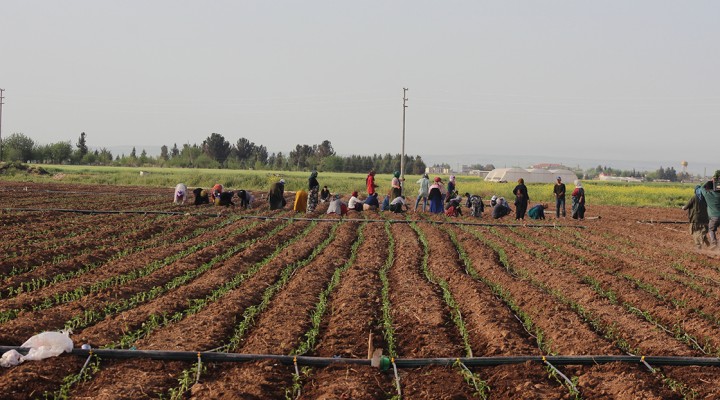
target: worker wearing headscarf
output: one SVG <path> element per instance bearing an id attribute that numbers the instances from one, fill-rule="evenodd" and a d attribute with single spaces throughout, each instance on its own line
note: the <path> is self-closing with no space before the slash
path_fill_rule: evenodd
<path id="1" fill-rule="evenodd" d="M 281 178 L 279 181 L 272 184 L 270 189 L 268 193 L 268 198 L 269 202 L 270 210 L 281 209 L 286 205 L 286 201 L 284 197 L 284 190 L 285 180 Z"/>
<path id="2" fill-rule="evenodd" d="M 707 235 L 708 232 L 709 218 L 707 210 L 707 202 L 701 191 L 703 186 L 697 185 L 694 193 L 689 200 L 683 207 L 683 210 L 687 210 L 690 224 L 690 231 L 697 249 L 702 249 L 703 246 L 709 246 L 710 242 Z M 712 185 L 707 185 L 712 182 L 708 182 L 705 186 L 706 189 L 712 189 Z M 696 195 L 700 190 L 700 196 Z"/>
<path id="3" fill-rule="evenodd" d="M 184 205 L 187 199 L 187 186 L 182 183 L 178 183 L 175 189 L 174 198 L 174 204 L 180 204 Z"/>
<path id="4" fill-rule="evenodd" d="M 314 211 L 318 203 L 319 191 L 319 184 L 317 178 L 318 172 L 314 169 L 309 176 L 308 183 L 307 211 L 309 213 Z"/>
<path id="5" fill-rule="evenodd" d="M 436 177 L 433 184 L 430 187 L 429 193 L 428 197 L 430 201 L 430 212 L 433 213 L 440 214 L 444 212 L 443 200 L 444 190 L 442 181 L 440 177 Z"/>
<path id="6" fill-rule="evenodd" d="M 417 181 L 419 185 L 418 195 L 415 206 L 415 212 L 417 212 L 420 200 L 423 199 L 423 212 L 425 212 L 427 207 L 429 191 L 430 183 L 429 178 L 427 173 L 425 173 L 422 178 Z"/>
<path id="7" fill-rule="evenodd" d="M 391 201 L 398 197 L 402 194 L 402 190 L 400 180 L 400 171 L 394 171 L 392 180 L 391 181 L 391 188 L 390 199 Z"/>
<path id="8" fill-rule="evenodd" d="M 585 211 L 585 193 L 581 183 L 579 180 L 574 180 L 575 188 L 572 193 L 572 219 L 578 219 L 583 220 Z"/>
<path id="9" fill-rule="evenodd" d="M 368 195 L 372 195 L 375 191 L 375 190 L 378 186 L 375 182 L 375 172 L 374 170 L 370 170 L 366 178 L 366 184 Z"/>
<path id="10" fill-rule="evenodd" d="M 350 198 L 348 202 L 348 208 L 349 210 L 362 211 L 363 209 L 363 204 L 358 197 L 358 193 L 357 191 L 353 191 Z"/>
<path id="11" fill-rule="evenodd" d="M 524 183 L 524 179 L 520 178 L 518 181 L 518 185 L 514 188 L 513 192 L 516 197 L 515 201 L 516 211 L 516 220 L 524 219 L 527 209 L 529 201 L 529 197 L 528 193 L 527 188 Z"/>
<path id="12" fill-rule="evenodd" d="M 212 189 L 211 191 L 211 195 L 210 195 L 212 203 L 216 203 L 219 201 L 220 195 L 223 191 L 223 185 L 221 184 L 215 184 Z"/>
<path id="13" fill-rule="evenodd" d="M 455 177 L 456 176 L 452 175 L 449 177 L 449 181 L 447 185 L 447 191 L 445 201 L 448 202 L 453 198 L 455 197 L 456 185 Z"/>

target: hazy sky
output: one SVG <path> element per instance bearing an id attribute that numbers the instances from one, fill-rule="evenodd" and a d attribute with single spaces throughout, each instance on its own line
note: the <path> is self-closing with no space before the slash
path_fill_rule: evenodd
<path id="1" fill-rule="evenodd" d="M 145 147 L 200 142 L 215 131 L 233 143 L 243 136 L 274 151 L 288 152 L 296 143 L 313 144 L 329 139 L 339 154 L 400 152 L 402 125 L 402 87 L 409 87 L 405 152 L 412 154 L 542 155 L 547 163 L 564 156 L 609 160 L 718 162 L 720 115 L 720 1 L 596 1 L 252 1 L 56 1 L 0 0 L 0 88 L 6 89 L 2 135 L 21 132 L 43 144 L 76 139 L 83 130 L 91 147 L 130 145 Z"/>

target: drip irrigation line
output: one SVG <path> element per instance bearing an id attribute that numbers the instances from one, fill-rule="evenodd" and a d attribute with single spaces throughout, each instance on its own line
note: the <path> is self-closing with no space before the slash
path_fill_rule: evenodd
<path id="1" fill-rule="evenodd" d="M 218 217 L 223 215 L 222 212 L 214 213 L 192 213 L 168 211 L 146 210 L 100 210 L 78 209 L 70 209 L 50 208 L 46 209 L 40 208 L 3 208 L 3 211 L 12 212 L 61 212 L 70 213 L 93 214 L 140 214 L 147 215 L 145 214 L 162 215 L 178 215 L 205 216 Z M 257 216 L 243 216 L 243 218 L 257 218 L 264 219 L 267 217 Z"/>
<path id="2" fill-rule="evenodd" d="M 521 356 L 446 358 L 421 358 L 393 359 L 398 368 L 414 368 L 432 365 L 451 366 L 459 361 L 469 367 L 478 366 L 492 366 L 524 363 L 529 361 L 542 363 L 549 362 L 555 365 L 590 365 L 620 362 L 640 364 L 683 366 L 720 366 L 720 358 L 716 357 L 639 356 L 619 355 L 589 355 L 585 356 Z M 260 360 L 274 360 L 286 365 L 293 365 L 295 359 L 298 365 L 320 367 L 335 364 L 370 365 L 372 360 L 348 358 L 275 355 L 185 351 L 131 350 L 103 349 L 89 349 L 74 348 L 70 354 L 81 357 L 88 357 L 91 353 L 101 358 L 116 359 L 128 359 L 145 358 L 159 360 L 192 361 L 196 362 L 200 354 L 204 362 L 244 362 Z M 27 354 L 29 348 L 14 346 L 0 346 L 0 352 L 15 350 L 22 354 Z"/>
<path id="3" fill-rule="evenodd" d="M 367 218 L 342 218 L 338 219 L 332 218 L 285 217 L 264 216 L 256 215 L 236 215 L 242 219 L 282 220 L 291 221 L 306 221 L 329 222 L 333 223 L 338 222 L 342 222 L 395 223 L 426 223 L 438 225 L 460 225 L 492 227 L 521 227 L 544 228 L 574 228 L 585 229 L 587 226 L 579 225 L 535 224 L 500 224 L 473 222 L 453 221 L 409 220 L 365 219 Z M 45 208 L 3 208 L 2 210 L 8 212 L 57 212 L 91 214 L 138 214 L 199 216 L 218 217 L 225 215 L 222 211 L 215 213 L 201 213 L 147 210 L 99 210 L 77 209 Z"/>
<path id="4" fill-rule="evenodd" d="M 687 224 L 690 222 L 686 221 L 666 220 L 654 220 L 650 219 L 652 220 L 638 220 L 637 223 L 654 224 Z"/>
<path id="5" fill-rule="evenodd" d="M 33 189 L 29 190 L 17 189 L 2 189 L 0 193 L 5 192 L 33 193 L 51 193 L 74 194 L 78 194 L 87 195 L 92 194 L 93 196 L 98 195 L 127 195 L 135 197 L 140 196 L 144 196 L 167 197 L 166 193 L 145 193 L 133 191 L 104 192 L 98 192 L 90 190 L 84 191 L 69 191 L 41 189 Z M 174 187 L 168 190 L 174 191 Z"/>

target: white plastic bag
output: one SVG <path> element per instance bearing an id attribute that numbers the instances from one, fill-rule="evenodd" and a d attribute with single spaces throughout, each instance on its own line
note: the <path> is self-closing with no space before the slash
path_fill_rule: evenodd
<path id="1" fill-rule="evenodd" d="M 10 350 L 5 352 L 0 359 L 0 366 L 5 367 L 9 367 L 17 365 L 22 362 L 22 355 L 15 350 Z"/>
<path id="2" fill-rule="evenodd" d="M 29 348 L 27 355 L 23 356 L 14 350 L 11 350 L 3 354 L 0 364 L 4 367 L 12 366 L 28 360 L 39 360 L 60 355 L 64 352 L 71 352 L 73 348 L 73 343 L 69 336 L 71 331 L 67 330 L 63 330 L 59 332 L 43 332 L 33 336 L 20 346 Z"/>
<path id="3" fill-rule="evenodd" d="M 22 347 L 28 347 L 30 349 L 27 355 L 23 356 L 23 361 L 32 360 L 40 360 L 46 358 L 57 356 L 64 352 L 71 352 L 73 348 L 73 343 L 69 336 L 70 331 L 65 330 L 58 332 L 43 332 L 32 337 L 22 344 Z"/>

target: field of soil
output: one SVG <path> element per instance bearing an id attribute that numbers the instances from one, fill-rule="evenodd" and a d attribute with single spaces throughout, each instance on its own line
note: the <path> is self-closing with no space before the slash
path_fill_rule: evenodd
<path id="1" fill-rule="evenodd" d="M 172 204 L 172 189 L 135 187 L 0 182 L 0 346 L 18 346 L 38 332 L 70 329 L 75 348 L 87 343 L 96 348 L 290 355 L 367 359 L 368 343 L 394 359 L 566 355 L 615 355 L 713 357 L 720 355 L 720 252 L 694 250 L 687 224 L 684 210 L 593 205 L 589 192 L 587 220 L 555 219 L 553 209 L 545 221 L 492 220 L 486 212 L 481 218 L 352 211 L 345 220 L 326 213 L 326 203 L 310 214 L 297 214 L 290 209 L 270 211 L 260 191 L 250 209 Z M 7 399 L 43 398 L 104 399 L 127 398 L 259 399 L 276 398 L 333 399 L 431 399 L 497 398 L 626 399 L 720 398 L 720 367 L 660 366 L 624 363 L 550 366 L 539 362 L 491 366 L 428 366 L 384 371 L 370 366 L 337 364 L 323 367 L 295 367 L 270 360 L 235 363 L 201 363 L 182 361 L 89 358 L 67 354 L 0 370 L 0 396 Z M 295 193 L 285 193 L 290 205 Z"/>

